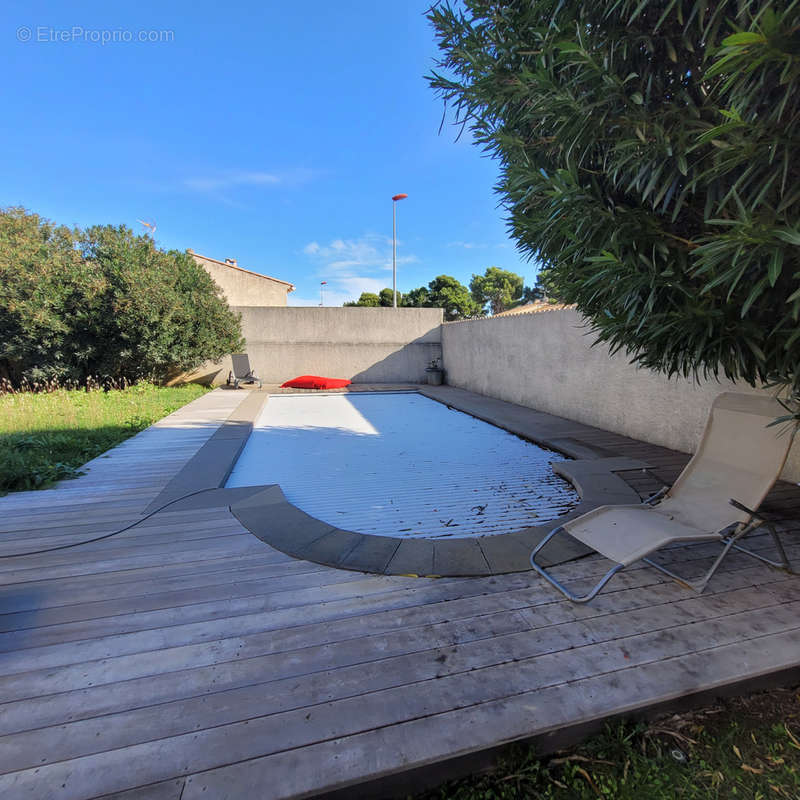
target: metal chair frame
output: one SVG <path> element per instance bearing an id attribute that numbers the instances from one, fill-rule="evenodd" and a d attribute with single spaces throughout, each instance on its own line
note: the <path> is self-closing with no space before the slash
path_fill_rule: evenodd
<path id="1" fill-rule="evenodd" d="M 730 504 L 752 516 L 749 521 L 725 528 L 730 533 L 718 532 L 698 535 L 696 542 L 709 541 L 720 541 L 724 547 L 707 572 L 699 579 L 689 580 L 646 557 L 640 559 L 686 588 L 702 593 L 708 583 L 731 549 L 736 549 L 773 567 L 795 574 L 777 530 L 772 522 L 732 498 Z M 627 566 L 617 562 L 586 594 L 577 595 L 569 590 L 536 561 L 536 557 L 545 546 L 557 535 L 565 531 L 564 526 L 559 526 L 549 533 L 532 551 L 530 561 L 532 568 L 569 599 L 576 603 L 589 603 L 616 574 Z M 767 528 L 778 552 L 779 560 L 770 559 L 738 544 L 740 539 L 762 526 Z M 665 488 L 646 500 L 641 504 L 653 506 L 669 491 Z M 650 552 L 657 552 L 658 548 Z"/>

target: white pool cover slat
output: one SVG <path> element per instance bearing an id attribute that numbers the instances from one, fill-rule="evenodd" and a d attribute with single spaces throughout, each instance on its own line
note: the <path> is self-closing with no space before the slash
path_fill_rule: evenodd
<path id="1" fill-rule="evenodd" d="M 557 518 L 576 505 L 579 498 L 572 485 L 554 474 L 549 463 L 565 459 L 562 455 L 538 447 L 496 427 L 449 408 L 420 394 L 353 393 L 324 395 L 279 395 L 270 397 L 228 481 L 228 487 L 279 483 L 287 499 L 310 515 L 343 529 L 380 535 L 437 538 L 502 534 Z"/>

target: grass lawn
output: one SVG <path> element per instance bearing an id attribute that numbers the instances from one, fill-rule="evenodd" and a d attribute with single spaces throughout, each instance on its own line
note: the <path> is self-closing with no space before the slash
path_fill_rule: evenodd
<path id="1" fill-rule="evenodd" d="M 194 384 L 178 387 L 161 387 L 143 383 L 122 390 L 102 391 L 60 390 L 50 393 L 24 393 L 0 395 L 0 494 L 16 491 L 44 488 L 59 480 L 77 476 L 83 464 L 206 392 L 206 388 Z"/>
<path id="2" fill-rule="evenodd" d="M 666 718 L 647 725 L 624 724 L 612 726 L 570 751 L 539 759 L 530 747 L 517 746 L 489 772 L 447 784 L 418 796 L 418 800 L 585 800 L 600 798 L 619 800 L 711 800 L 733 798 L 760 800 L 784 798 L 796 800 L 800 797 L 800 694 L 798 688 L 754 694 L 748 697 L 727 699 L 712 707 Z"/>

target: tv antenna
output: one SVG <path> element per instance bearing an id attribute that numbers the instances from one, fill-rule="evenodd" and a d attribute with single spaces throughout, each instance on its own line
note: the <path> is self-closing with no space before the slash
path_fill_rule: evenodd
<path id="1" fill-rule="evenodd" d="M 146 228 L 149 233 L 153 238 L 156 231 L 157 226 L 155 221 L 147 221 L 140 219 L 136 220 Z"/>

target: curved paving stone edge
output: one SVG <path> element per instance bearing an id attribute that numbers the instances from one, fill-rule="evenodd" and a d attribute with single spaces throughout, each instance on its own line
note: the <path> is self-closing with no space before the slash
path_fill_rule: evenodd
<path id="1" fill-rule="evenodd" d="M 153 502 L 153 508 L 193 491 L 206 490 L 201 494 L 172 503 L 171 511 L 227 506 L 246 529 L 271 546 L 294 557 L 342 569 L 378 574 L 435 577 L 495 575 L 530 570 L 529 556 L 532 549 L 554 528 L 603 504 L 640 503 L 638 494 L 614 472 L 647 468 L 647 463 L 628 458 L 599 456 L 591 448 L 575 440 L 545 436 L 533 436 L 481 414 L 472 415 L 577 459 L 553 463 L 554 471 L 571 482 L 581 495 L 581 502 L 570 513 L 544 524 L 494 536 L 439 539 L 388 537 L 343 530 L 310 516 L 287 500 L 278 484 L 227 489 L 223 486 L 269 394 L 253 391 Z M 578 558 L 591 552 L 571 537 L 559 537 L 542 552 L 542 561 L 550 565 Z M 427 396 L 466 413 L 472 413 L 468 407 L 423 392 Z"/>

